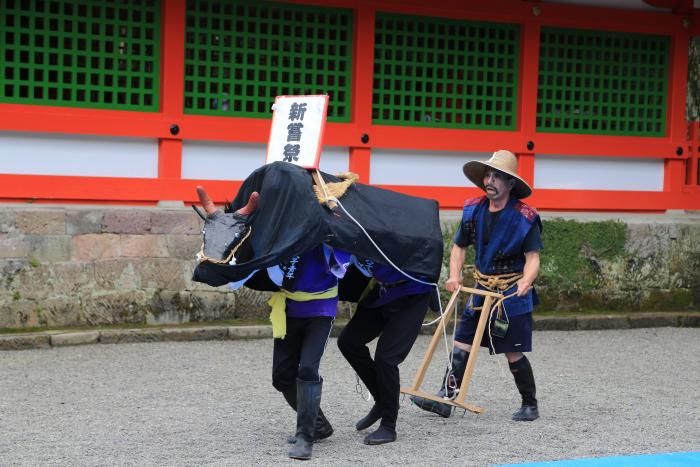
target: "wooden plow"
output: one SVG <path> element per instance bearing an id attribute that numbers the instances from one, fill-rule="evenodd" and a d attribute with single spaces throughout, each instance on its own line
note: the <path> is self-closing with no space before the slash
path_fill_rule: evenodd
<path id="1" fill-rule="evenodd" d="M 401 393 L 416 396 L 439 403 L 447 404 L 479 414 L 485 412 L 485 409 L 465 402 L 467 394 L 476 363 L 477 355 L 481 345 L 483 335 L 494 303 L 504 297 L 500 294 L 462 286 L 453 293 L 433 335 L 411 387 L 407 388 L 401 388 Z M 453 399 L 443 398 L 433 394 L 429 394 L 421 390 L 421 386 L 436 349 L 443 334 L 444 329 L 449 322 L 457 302 L 458 297 L 461 292 L 473 295 L 479 295 L 484 297 L 484 301 L 463 378 L 457 397 Z"/>

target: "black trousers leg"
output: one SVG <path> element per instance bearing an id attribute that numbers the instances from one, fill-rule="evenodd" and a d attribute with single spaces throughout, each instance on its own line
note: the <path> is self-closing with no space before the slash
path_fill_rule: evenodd
<path id="1" fill-rule="evenodd" d="M 400 375 L 398 366 L 403 362 L 409 353 L 420 331 L 428 306 L 429 294 L 407 296 L 383 307 L 384 328 L 378 340 L 374 359 L 376 367 L 378 383 L 382 401 L 382 418 L 381 425 L 395 430 L 399 407 L 400 383 Z"/>
<path id="2" fill-rule="evenodd" d="M 382 411 L 382 425 L 395 429 L 398 407 L 400 384 L 398 365 L 405 359 L 413 345 L 418 334 L 428 306 L 429 294 L 421 294 L 404 297 L 378 308 L 367 308 L 358 306 L 356 313 L 340 335 L 338 342 L 340 350 L 373 396 Z M 379 335 L 374 360 L 371 356 L 367 344 Z"/>
<path id="3" fill-rule="evenodd" d="M 307 381 L 319 381 L 320 377 L 318 372 L 321 359 L 325 351 L 334 320 L 330 317 L 300 318 L 291 318 L 286 319 L 287 333 L 284 339 L 274 339 L 272 374 L 272 384 L 279 391 L 284 393 L 295 391 L 297 378 Z"/>
<path id="4" fill-rule="evenodd" d="M 293 407 L 296 411 L 296 382 L 301 351 L 302 344 L 304 339 L 303 323 L 287 318 L 286 322 L 287 332 L 284 339 L 275 338 L 273 345 L 272 380 L 273 387 L 283 393 L 290 404 L 294 401 Z M 287 394 L 293 394 L 295 396 L 287 398 Z"/>
<path id="5" fill-rule="evenodd" d="M 376 365 L 370 354 L 367 344 L 376 338 L 382 330 L 383 322 L 381 315 L 377 310 L 358 306 L 356 311 L 352 318 L 342 331 L 337 341 L 340 351 L 368 389 L 377 404 L 381 404 Z"/>
<path id="6" fill-rule="evenodd" d="M 301 346 L 298 373 L 298 378 L 303 381 L 319 382 L 321 379 L 319 372 L 320 361 L 325 352 L 332 328 L 334 319 L 330 317 L 316 317 L 314 318 L 304 318 L 300 320 L 305 321 L 305 335 Z"/>

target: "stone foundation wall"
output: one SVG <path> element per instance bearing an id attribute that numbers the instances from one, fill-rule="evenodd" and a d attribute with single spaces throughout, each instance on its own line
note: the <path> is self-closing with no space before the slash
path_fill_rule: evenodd
<path id="1" fill-rule="evenodd" d="M 626 218 L 626 222 L 549 219 L 544 221 L 545 229 L 543 236 L 545 248 L 542 253 L 542 267 L 538 281 L 543 310 L 548 310 L 581 312 L 595 310 L 618 311 L 667 311 L 700 310 L 700 217 L 693 215 L 671 218 L 667 215 Z M 548 240 L 552 246 L 552 229 L 554 234 L 569 231 L 571 236 L 555 245 L 554 251 L 547 248 Z M 569 254 L 561 253 L 568 246 Z"/>
<path id="2" fill-rule="evenodd" d="M 220 320 L 263 318 L 267 315 L 267 295 L 244 289 L 232 294 L 226 287 L 214 288 L 191 281 L 195 255 L 201 245 L 201 220 L 187 208 L 103 207 L 0 205 L 0 328 L 23 328 L 131 323 L 178 323 Z M 543 272 L 539 286 L 544 309 L 570 311 L 598 309 L 641 310 L 673 309 L 677 311 L 700 308 L 700 219 L 658 222 L 652 218 L 627 224 L 621 251 L 606 252 L 604 237 L 601 244 L 576 244 L 576 257 L 585 258 L 584 265 L 575 270 L 565 268 L 571 263 L 555 249 L 543 250 Z M 446 217 L 446 231 L 456 221 Z M 341 315 L 347 316 L 350 307 L 346 304 Z M 545 234 L 551 222 L 570 222 L 546 220 Z"/>
<path id="3" fill-rule="evenodd" d="M 191 209 L 179 208 L 172 209 L 133 207 L 26 207 L 0 206 L 0 328 L 24 328 L 54 326 L 94 325 L 118 323 L 176 323 L 258 317 L 265 299 L 264 295 L 245 290 L 234 294 L 227 291 L 226 287 L 214 288 L 191 281 L 195 255 L 201 244 L 200 220 Z"/>

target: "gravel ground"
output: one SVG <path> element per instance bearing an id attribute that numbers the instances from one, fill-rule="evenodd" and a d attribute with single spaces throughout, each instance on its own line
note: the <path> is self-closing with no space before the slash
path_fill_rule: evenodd
<path id="1" fill-rule="evenodd" d="M 535 332 L 535 351 L 531 357 L 538 385 L 541 418 L 533 423 L 513 422 L 509 418 L 520 402 L 504 357 L 491 357 L 481 351 L 468 401 L 489 409 L 479 417 L 469 413 L 445 420 L 415 408 L 405 399 L 400 408 L 397 442 L 381 446 L 365 446 L 353 425 L 372 405 L 357 393 L 354 375 L 332 341 L 321 366 L 325 381 L 322 406 L 336 429 L 334 436 L 315 445 L 313 459 L 302 465 L 460 465 L 472 466 L 610 455 L 700 450 L 700 407 L 698 403 L 700 328 L 662 328 L 612 331 Z M 0 353 L 0 465 L 299 465 L 288 458 L 285 437 L 294 430 L 294 414 L 270 385 L 271 341 L 267 340 L 98 345 Z M 402 368 L 402 383 L 409 385 L 430 339 L 422 335 Z M 439 383 L 444 365 L 444 350 L 441 346 L 424 388 L 432 391 Z"/>

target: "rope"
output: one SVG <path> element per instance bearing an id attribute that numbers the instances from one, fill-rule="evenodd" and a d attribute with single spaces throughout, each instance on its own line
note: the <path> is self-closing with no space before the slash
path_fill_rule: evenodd
<path id="1" fill-rule="evenodd" d="M 452 353 L 448 354 L 447 374 L 448 376 L 444 380 L 445 397 L 449 396 L 449 390 L 451 378 L 454 378 L 452 361 L 454 357 L 454 347 L 456 335 L 456 329 L 458 318 L 458 311 L 460 309 L 459 294 L 455 302 L 454 311 L 453 327 L 451 335 L 452 337 L 452 341 L 449 348 L 453 349 Z M 459 388 L 455 383 L 455 389 L 453 392 L 451 399 L 454 399 L 458 396 Z M 443 339 L 447 347 L 447 339 L 446 326 L 443 326 Z"/>
<path id="2" fill-rule="evenodd" d="M 487 275 L 482 273 L 475 267 L 471 266 L 473 269 L 473 276 L 475 283 L 481 286 L 488 291 L 501 294 L 512 287 L 519 280 L 523 277 L 523 273 L 512 273 L 497 275 Z M 501 319 L 504 314 L 508 323 L 509 321 L 507 311 L 505 307 L 505 300 L 514 296 L 517 294 L 517 290 L 512 293 L 499 298 L 491 307 L 487 321 L 490 350 L 495 354 L 495 348 L 493 344 L 493 340 L 492 331 L 490 323 L 494 319 L 493 314 L 496 313 L 495 319 Z M 470 306 L 473 311 L 481 311 L 484 306 L 476 307 L 472 306 L 471 297 L 470 300 Z"/>
<path id="3" fill-rule="evenodd" d="M 209 257 L 204 254 L 204 244 L 203 242 L 197 257 L 200 263 L 206 261 L 216 264 L 224 264 L 235 265 L 236 263 L 235 254 L 252 232 L 252 228 L 249 228 L 247 232 L 237 245 L 233 248 L 227 257 L 221 260 Z"/>
<path id="4" fill-rule="evenodd" d="M 506 291 L 521 278 L 523 277 L 523 273 L 512 273 L 497 275 L 487 275 L 482 273 L 475 267 L 473 267 L 473 276 L 477 284 L 492 292 L 499 293 Z"/>
<path id="5" fill-rule="evenodd" d="M 403 275 L 411 280 L 427 285 L 433 286 L 438 297 L 439 317 L 428 323 L 423 323 L 423 326 L 427 326 L 446 318 L 440 298 L 439 287 L 437 283 L 423 281 L 410 275 L 397 266 L 389 259 L 364 228 L 344 207 L 335 194 L 329 194 L 328 189 L 332 186 L 337 186 L 340 190 L 340 185 L 344 186 L 340 195 L 344 194 L 348 187 L 357 180 L 356 174 L 352 179 L 341 176 L 346 179 L 342 182 L 326 184 L 318 170 L 316 170 L 320 187 L 315 184 L 314 189 L 318 199 L 323 204 L 327 204 L 332 209 L 334 203 L 357 225 L 371 243 L 386 261 L 390 265 Z M 512 287 L 524 275 L 520 273 L 513 273 L 498 275 L 484 275 L 473 266 L 473 276 L 477 284 L 492 292 L 501 293 Z M 496 317 L 500 320 L 503 313 L 508 318 L 505 308 L 504 301 L 518 293 L 514 292 L 499 299 L 492 307 L 488 319 L 489 324 L 494 311 L 498 311 Z M 448 372 L 452 373 L 452 360 L 449 347 L 446 326 L 443 326 L 443 341 L 445 345 L 446 359 L 448 363 Z M 456 333 L 457 307 L 455 307 L 455 322 L 453 323 L 452 346 L 454 346 L 454 338 Z M 495 352 L 491 330 L 492 326 L 488 325 L 491 351 Z M 480 310 L 484 307 L 471 307 L 476 311 Z M 447 392 L 447 378 L 445 388 Z M 470 296 L 470 307 L 472 297 Z M 320 195 L 323 190 L 323 196 Z M 357 383 L 359 384 L 359 377 Z"/>
<path id="6" fill-rule="evenodd" d="M 350 172 L 339 174 L 337 177 L 344 180 L 340 182 L 325 183 L 318 170 L 315 170 L 320 184 L 313 185 L 313 189 L 320 204 L 328 204 L 331 209 L 336 207 L 330 204 L 336 199 L 343 196 L 349 187 L 359 179 L 358 175 Z"/>
<path id="7" fill-rule="evenodd" d="M 375 248 L 387 262 L 391 266 L 407 278 L 422 284 L 434 287 L 439 307 L 439 311 L 440 317 L 435 320 L 428 323 L 423 323 L 423 326 L 428 326 L 441 319 L 445 318 L 440 296 L 439 285 L 433 282 L 427 282 L 414 277 L 404 271 L 391 261 L 376 243 L 365 229 L 344 207 L 338 198 L 334 196 L 329 196 L 325 187 L 326 185 L 320 172 L 316 168 L 316 173 L 325 196 L 326 202 L 331 208 L 330 203 L 337 204 L 350 220 L 356 224 Z M 443 326 L 443 334 L 447 361 L 450 372 L 452 367 L 445 326 Z"/>

